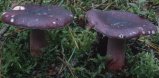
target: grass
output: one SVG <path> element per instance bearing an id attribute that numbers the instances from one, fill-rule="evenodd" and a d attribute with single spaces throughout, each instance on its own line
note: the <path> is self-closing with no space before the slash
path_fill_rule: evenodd
<path id="1" fill-rule="evenodd" d="M 159 73 L 159 66 L 158 68 L 159 64 L 159 60 L 155 58 L 153 53 L 145 52 L 141 52 L 143 53 L 139 53 L 138 55 L 132 57 L 128 57 L 130 58 L 129 62 L 131 63 L 129 64 L 135 64 L 133 65 L 132 65 L 130 69 L 128 70 L 130 74 L 134 76 L 136 78 L 142 78 L 140 77 L 145 78 L 157 78 L 159 76 L 158 71 Z"/>
<path id="2" fill-rule="evenodd" d="M 64 28 L 55 30 L 48 30 L 49 47 L 45 47 L 43 56 L 36 58 L 31 56 L 29 52 L 29 30 L 14 28 L 16 27 L 10 27 L 8 32 L 7 30 L 0 42 L 1 58 L 2 63 L 1 64 L 1 74 L 2 72 L 1 78 L 156 78 L 159 76 L 158 71 L 159 73 L 159 61 L 156 57 L 157 50 L 152 48 L 154 47 L 149 47 L 149 44 L 145 45 L 147 40 L 154 43 L 154 44 L 159 45 L 158 41 L 159 35 L 157 34 L 153 36 L 149 37 L 141 37 L 136 41 L 140 43 L 134 47 L 139 49 L 136 55 L 129 47 L 133 42 L 133 40 L 128 42 L 128 48 L 126 52 L 127 65 L 121 72 L 117 73 L 108 72 L 105 68 L 105 62 L 108 57 L 104 57 L 99 55 L 98 54 L 96 58 L 91 56 L 92 49 L 92 45 L 95 44 L 96 38 L 96 32 L 81 28 L 82 27 L 86 26 L 82 21 L 77 18 L 83 19 L 85 12 L 92 8 L 96 8 L 104 10 L 122 10 L 132 12 L 152 21 L 157 26 L 157 17 L 155 13 L 155 8 L 158 3 L 159 5 L 159 0 L 43 0 L 43 5 L 48 5 L 55 4 L 63 6 L 71 11 L 75 14 L 75 22 L 70 25 Z M 1 13 L 18 3 L 21 4 L 29 3 L 33 3 L 40 4 L 40 0 L 29 0 L 13 0 L 15 1 L 7 0 L 0 0 L 0 13 Z M 0 28 L 1 28 L 6 25 L 0 22 Z"/>

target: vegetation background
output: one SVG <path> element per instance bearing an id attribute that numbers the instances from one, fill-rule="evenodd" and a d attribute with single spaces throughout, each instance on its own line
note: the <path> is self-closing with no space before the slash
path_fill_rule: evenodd
<path id="1" fill-rule="evenodd" d="M 33 57 L 30 55 L 28 43 L 29 41 L 29 30 L 12 27 L 10 27 L 0 21 L 0 32 L 2 32 L 2 29 L 9 29 L 4 34 L 0 33 L 0 67 L 1 71 L 0 78 L 158 78 L 159 76 L 159 46 L 158 48 L 159 42 L 159 35 L 158 33 L 152 36 L 144 36 L 128 41 L 126 52 L 126 61 L 127 61 L 126 65 L 122 71 L 114 73 L 114 72 L 107 71 L 105 67 L 107 58 L 106 56 L 101 56 L 99 55 L 93 56 L 93 51 L 98 44 L 98 40 L 96 38 L 96 31 L 87 29 L 85 26 L 87 26 L 86 21 L 84 18 L 85 12 L 92 8 L 95 8 L 103 10 L 122 10 L 134 13 L 147 19 L 153 22 L 157 27 L 159 22 L 158 20 L 159 10 L 156 9 L 159 8 L 159 0 L 0 0 L 0 14 L 1 14 L 12 7 L 19 4 L 25 4 L 30 3 L 34 4 L 51 5 L 60 5 L 73 12 L 74 16 L 74 22 L 70 25 L 64 28 L 60 29 L 52 30 L 48 30 L 49 44 L 48 48 L 43 49 L 44 51 L 43 56 L 39 57 Z"/>

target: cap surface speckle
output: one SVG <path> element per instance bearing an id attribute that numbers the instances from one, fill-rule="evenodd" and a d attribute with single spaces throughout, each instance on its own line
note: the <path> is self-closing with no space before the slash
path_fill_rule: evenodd
<path id="1" fill-rule="evenodd" d="M 67 24 L 71 23 L 73 19 L 73 15 L 71 12 L 59 6 L 48 6 L 32 5 L 26 5 L 22 6 L 18 5 L 18 6 L 13 7 L 11 10 L 7 11 L 2 14 L 2 21 L 8 24 L 23 28 L 34 29 L 51 29 L 63 27 Z M 71 14 L 72 16 L 70 16 Z M 61 20 L 58 20 L 59 19 Z"/>
<path id="2" fill-rule="evenodd" d="M 25 7 L 23 6 L 16 6 L 11 10 L 25 10 Z"/>
<path id="3" fill-rule="evenodd" d="M 154 34 L 158 31 L 157 30 L 156 26 L 149 21 L 140 17 L 137 15 L 132 13 L 121 11 L 112 10 L 110 11 L 103 11 L 95 9 L 91 9 L 93 10 L 90 10 L 86 13 L 86 17 L 88 21 L 88 25 L 92 27 L 97 31 L 107 36 L 108 37 L 122 39 L 132 38 L 137 36 L 144 35 L 149 35 Z"/>

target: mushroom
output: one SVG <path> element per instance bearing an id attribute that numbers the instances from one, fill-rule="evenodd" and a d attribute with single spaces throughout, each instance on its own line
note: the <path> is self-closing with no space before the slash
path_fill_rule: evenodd
<path id="1" fill-rule="evenodd" d="M 46 47 L 47 43 L 47 41 L 45 35 L 45 30 L 50 29 L 62 28 L 63 27 L 72 22 L 73 18 L 73 14 L 65 9 L 59 6 L 54 6 L 56 5 L 51 6 L 47 6 L 33 5 L 18 5 L 14 7 L 11 10 L 7 11 L 2 14 L 2 22 L 18 27 L 22 28 L 31 29 L 30 38 L 30 51 L 32 56 L 40 56 L 42 53 L 42 48 Z"/>
<path id="2" fill-rule="evenodd" d="M 155 25 L 154 25 L 149 21 L 140 17 L 139 16 L 132 13 L 121 11 L 115 10 L 107 11 L 103 11 L 95 9 L 91 9 L 93 10 L 89 10 L 86 14 L 86 17 L 88 21 L 88 25 L 95 30 L 100 33 L 109 38 L 107 39 L 109 40 L 105 39 L 109 42 L 106 45 L 105 43 L 106 48 L 107 48 L 105 52 L 107 52 L 107 55 L 111 57 L 110 61 L 107 66 L 109 70 L 114 71 L 118 71 L 122 69 L 124 65 L 125 59 L 124 47 L 126 43 L 125 44 L 126 39 L 130 39 L 135 37 L 139 37 L 141 35 L 148 35 L 155 34 L 157 31 L 157 29 Z"/>

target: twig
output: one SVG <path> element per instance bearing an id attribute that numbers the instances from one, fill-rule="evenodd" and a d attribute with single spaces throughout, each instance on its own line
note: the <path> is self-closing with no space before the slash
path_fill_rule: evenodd
<path id="1" fill-rule="evenodd" d="M 158 52 L 154 52 L 157 53 L 159 56 L 159 46 L 157 44 L 150 42 L 152 41 L 146 40 L 145 43 L 147 46 L 157 51 Z M 144 42 L 140 40 L 138 40 L 141 42 Z"/>
<path id="2" fill-rule="evenodd" d="M 57 59 L 59 59 L 63 63 L 60 69 L 60 71 L 57 73 L 60 74 L 67 67 L 73 77 L 73 78 L 79 78 L 78 77 L 74 75 L 74 73 L 71 66 L 70 65 L 69 62 L 71 59 L 73 55 L 75 53 L 73 52 L 70 57 L 69 59 L 69 61 L 67 61 L 64 53 L 64 48 L 62 47 L 61 55 L 62 55 L 62 58 L 61 57 L 57 57 Z M 62 45 L 61 45 L 62 46 Z M 74 50 L 75 50 L 75 49 Z"/>
<path id="3" fill-rule="evenodd" d="M 69 28 L 69 32 L 74 42 L 76 47 L 77 47 L 78 50 L 79 48 L 78 44 L 74 36 L 74 33 L 70 27 L 67 28 Z"/>
<path id="4" fill-rule="evenodd" d="M 1 69 L 2 65 L 2 47 L 3 49 L 4 42 L 1 42 L 0 40 L 0 78 L 2 78 L 3 74 L 2 76 L 2 67 Z"/>
<path id="5" fill-rule="evenodd" d="M 70 66 L 67 62 L 68 61 L 61 59 L 63 58 L 57 57 L 63 64 L 67 67 L 74 78 L 77 78 L 74 74 Z"/>
<path id="6" fill-rule="evenodd" d="M 4 27 L 0 29 L 0 40 L 2 38 L 4 34 L 8 31 L 9 27 L 7 24 L 5 27 L 4 25 Z M 1 62 L 2 64 L 2 51 L 1 53 L 2 50 L 3 42 L 0 41 L 0 67 L 1 67 L 2 66 Z M 2 78 L 2 69 L 0 68 L 0 73 L 0 78 Z"/>
<path id="7" fill-rule="evenodd" d="M 72 58 L 75 52 L 76 48 L 74 48 L 73 51 L 70 56 L 68 60 L 69 63 Z"/>
<path id="8" fill-rule="evenodd" d="M 9 26 L 7 25 L 3 27 L 0 31 L 0 40 L 2 38 L 6 31 L 7 32 L 9 28 Z"/>
<path id="9" fill-rule="evenodd" d="M 62 64 L 62 65 L 59 72 L 57 73 L 60 74 L 66 67 L 66 65 Z M 64 48 L 62 46 L 62 53 L 61 51 L 62 57 L 62 59 L 65 59 Z"/>

